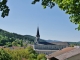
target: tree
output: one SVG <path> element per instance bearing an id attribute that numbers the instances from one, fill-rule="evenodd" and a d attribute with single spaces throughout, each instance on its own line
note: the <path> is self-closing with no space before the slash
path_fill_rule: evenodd
<path id="1" fill-rule="evenodd" d="M 29 46 L 25 49 L 21 48 L 23 49 L 18 48 L 20 49 L 13 49 L 13 50 L 9 48 L 6 48 L 0 49 L 0 60 L 46 60 L 46 58 L 44 54 L 37 54 L 33 49 L 31 46 Z"/>
<path id="2" fill-rule="evenodd" d="M 37 56 L 37 60 L 46 60 L 46 58 L 44 54 L 40 54 Z"/>
<path id="3" fill-rule="evenodd" d="M 0 50 L 0 60 L 11 60 L 13 58 L 9 55 L 11 54 L 8 54 L 5 50 L 1 49 Z"/>
<path id="4" fill-rule="evenodd" d="M 78 29 L 77 27 L 76 29 L 80 30 L 80 0 L 42 0 L 43 1 L 41 3 L 44 8 L 48 7 L 47 6 L 51 8 L 55 6 L 56 3 L 60 9 L 64 11 L 65 11 L 65 13 L 70 15 L 70 17 L 69 17 L 71 22 L 77 24 L 78 25 Z M 37 2 L 41 1 L 41 0 L 35 0 L 31 3 L 34 4 Z"/>
<path id="5" fill-rule="evenodd" d="M 7 0 L 0 0 L 0 11 L 2 11 L 2 15 L 0 15 L 4 18 L 6 16 L 8 16 L 10 10 L 8 6 L 5 4 L 7 4 Z"/>
<path id="6" fill-rule="evenodd" d="M 13 46 L 17 46 L 18 43 L 15 41 L 13 41 L 12 44 Z"/>
<path id="7" fill-rule="evenodd" d="M 32 4 L 36 4 L 34 3 L 39 2 L 41 1 L 41 5 L 45 8 L 48 7 L 52 8 L 56 5 L 54 4 L 58 5 L 58 6 L 61 10 L 65 11 L 66 14 L 69 14 L 70 18 L 69 16 L 71 22 L 78 25 L 78 29 L 77 27 L 76 29 L 80 30 L 80 0 L 34 0 L 32 2 Z M 7 1 L 8 0 L 2 0 L 0 3 L 0 11 L 2 11 L 2 15 L 1 16 L 3 17 L 8 16 L 9 10 L 8 6 L 6 5 Z"/>
<path id="8" fill-rule="evenodd" d="M 21 48 L 23 45 L 23 41 L 21 39 L 20 42 Z"/>

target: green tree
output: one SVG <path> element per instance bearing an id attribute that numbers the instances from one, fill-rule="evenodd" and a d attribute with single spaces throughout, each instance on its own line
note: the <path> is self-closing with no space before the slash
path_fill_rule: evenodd
<path id="1" fill-rule="evenodd" d="M 21 39 L 20 42 L 21 48 L 23 45 L 23 41 Z"/>
<path id="2" fill-rule="evenodd" d="M 8 16 L 9 12 L 9 7 L 5 4 L 7 4 L 7 0 L 0 0 L 0 11 L 2 11 L 2 15 L 0 15 L 4 18 L 6 16 Z"/>
<path id="3" fill-rule="evenodd" d="M 65 11 L 66 14 L 69 14 L 70 18 L 69 16 L 71 22 L 77 24 L 78 25 L 78 29 L 77 27 L 76 29 L 80 30 L 80 0 L 35 0 L 31 3 L 34 4 L 37 2 L 42 1 L 41 3 L 44 8 L 48 7 L 47 6 L 51 8 L 55 6 L 55 4 L 59 6 L 58 7 L 62 10 Z"/>
<path id="4" fill-rule="evenodd" d="M 8 47 L 12 46 L 12 45 L 21 47 L 24 46 L 26 47 L 27 46 L 26 43 L 28 44 L 30 41 L 31 44 L 35 39 L 35 37 L 28 35 L 22 35 L 14 33 L 11 33 L 7 31 L 0 29 L 0 46 L 8 46 Z M 29 42 L 25 42 L 28 41 L 29 41 Z"/>
<path id="5" fill-rule="evenodd" d="M 35 54 L 36 53 L 31 46 L 29 46 L 24 50 L 28 51 L 28 54 L 34 53 Z"/>
<path id="6" fill-rule="evenodd" d="M 76 45 L 72 44 L 71 43 L 70 47 L 74 47 Z"/>
<path id="7" fill-rule="evenodd" d="M 12 44 L 13 46 L 17 46 L 18 43 L 15 41 L 13 41 Z"/>
<path id="8" fill-rule="evenodd" d="M 37 56 L 37 60 L 46 60 L 45 54 L 40 54 Z"/>
<path id="9" fill-rule="evenodd" d="M 70 18 L 70 20 L 73 23 L 78 25 L 78 28 L 76 28 L 76 29 L 80 30 L 80 0 L 34 0 L 32 1 L 32 4 L 35 4 L 36 2 L 40 2 L 43 7 L 46 8 L 47 7 L 53 8 L 55 6 L 55 4 L 58 5 L 58 6 L 61 10 L 65 11 L 66 14 L 69 14 L 70 17 L 69 18 Z M 7 0 L 2 0 L 2 1 L 0 1 L 0 11 L 2 11 L 2 15 L 0 16 L 5 17 L 5 16 L 8 16 L 10 10 L 9 7 L 6 5 L 7 4 Z M 41 1 L 41 2 L 40 2 Z"/>
<path id="10" fill-rule="evenodd" d="M 6 45 L 7 47 L 11 47 L 12 45 L 12 43 L 11 42 L 7 42 Z"/>
<path id="11" fill-rule="evenodd" d="M 44 54 L 38 54 L 32 49 L 33 48 L 29 46 L 25 49 L 21 48 L 23 49 L 14 49 L 12 50 L 8 48 L 0 49 L 0 60 L 24 60 L 22 59 L 29 60 L 46 60 L 46 58 Z"/>
<path id="12" fill-rule="evenodd" d="M 9 55 L 11 54 L 8 54 L 5 50 L 1 49 L 0 50 L 0 60 L 11 60 L 13 58 Z"/>

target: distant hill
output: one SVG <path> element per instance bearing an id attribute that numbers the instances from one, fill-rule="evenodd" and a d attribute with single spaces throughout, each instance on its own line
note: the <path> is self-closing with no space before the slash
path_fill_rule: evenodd
<path id="1" fill-rule="evenodd" d="M 26 41 L 31 44 L 32 43 L 34 43 L 35 37 L 30 35 L 23 35 L 15 33 L 13 33 L 6 31 L 2 29 L 0 29 L 0 46 L 9 45 L 7 46 L 12 46 L 13 42 L 17 43 L 15 42 L 17 42 L 18 45 L 21 45 L 21 41 L 27 42 Z M 55 40 L 50 40 L 40 39 L 40 42 L 50 42 L 48 43 L 57 42 L 61 42 L 63 41 Z M 70 46 L 71 45 L 80 45 L 80 41 L 78 42 L 68 42 Z M 14 45 L 16 45 L 15 43 Z"/>
<path id="2" fill-rule="evenodd" d="M 0 29 L 0 37 L 1 35 L 4 39 L 4 37 L 10 38 L 14 38 L 14 40 L 17 39 L 26 40 L 27 41 L 34 42 L 35 38 L 34 36 L 28 35 L 23 35 L 15 33 L 13 33 L 6 31 L 2 29 Z M 40 39 L 41 42 L 45 42 L 46 41 L 51 43 L 52 42 L 62 42 L 58 40 L 50 40 Z"/>
<path id="3" fill-rule="evenodd" d="M 15 33 L 12 33 L 2 29 L 0 29 L 0 46 L 5 46 L 3 45 L 10 44 L 11 46 L 12 42 L 16 41 L 15 42 L 17 41 L 19 43 L 18 41 L 21 40 L 25 42 L 27 41 L 27 42 L 31 44 L 32 42 L 33 44 L 35 39 L 37 39 L 33 36 L 29 35 L 23 35 Z M 40 42 L 45 42 L 47 40 L 41 39 L 40 38 Z"/>
<path id="4" fill-rule="evenodd" d="M 13 33 L 6 31 L 2 29 L 0 29 L 0 46 L 9 45 L 11 46 L 13 41 L 14 42 L 16 43 L 17 41 L 18 46 L 21 42 L 21 39 L 23 41 L 27 41 L 29 43 L 33 43 L 35 39 L 35 37 L 30 35 L 23 35 L 15 33 Z"/>
<path id="5" fill-rule="evenodd" d="M 68 46 L 80 46 L 80 41 L 78 42 L 66 42 L 70 45 Z M 46 41 L 51 43 L 56 42 L 62 42 L 64 41 L 54 40 L 46 40 Z"/>
<path id="6" fill-rule="evenodd" d="M 12 33 L 4 30 L 2 29 L 0 29 L 0 37 L 1 35 L 4 39 L 4 37 L 11 38 L 20 39 L 25 40 L 34 41 L 35 37 L 30 35 L 21 35 L 16 33 Z"/>
<path id="7" fill-rule="evenodd" d="M 68 42 L 70 46 L 80 46 L 80 42 Z"/>

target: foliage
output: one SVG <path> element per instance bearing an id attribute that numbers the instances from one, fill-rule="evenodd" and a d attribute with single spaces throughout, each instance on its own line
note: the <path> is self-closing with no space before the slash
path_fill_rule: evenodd
<path id="1" fill-rule="evenodd" d="M 15 46 L 27 46 L 27 44 L 34 44 L 35 37 L 30 35 L 22 35 L 15 33 L 11 33 L 4 30 L 0 29 L 0 46 L 4 46 L 8 47 Z M 45 40 L 40 39 L 42 40 L 39 41 L 44 42 Z"/>
<path id="2" fill-rule="evenodd" d="M 68 42 L 69 46 L 73 46 L 71 47 L 76 46 L 80 46 L 80 42 Z"/>
<path id="3" fill-rule="evenodd" d="M 1 49 L 0 50 L 0 60 L 11 60 L 13 58 L 9 55 L 11 54 L 8 54 L 5 50 Z"/>
<path id="4" fill-rule="evenodd" d="M 0 0 L 0 11 L 2 11 L 2 15 L 0 15 L 4 18 L 6 16 L 8 16 L 10 10 L 8 6 L 7 5 L 7 0 Z"/>
<path id="5" fill-rule="evenodd" d="M 52 8 L 56 5 L 54 4 L 58 5 L 58 6 L 61 10 L 65 11 L 66 14 L 69 14 L 70 18 L 69 16 L 71 22 L 77 24 L 78 25 L 78 29 L 77 27 L 76 29 L 80 30 L 80 0 L 34 0 L 32 2 L 32 4 L 36 4 L 34 3 L 42 1 L 41 2 L 41 4 L 45 9 L 48 5 L 48 7 Z M 7 5 L 7 1 L 9 0 L 3 0 L 1 1 L 0 2 L 0 11 L 2 11 L 2 15 L 1 16 L 3 17 L 8 16 L 10 10 L 8 6 Z"/>
<path id="6" fill-rule="evenodd" d="M 8 54 L 11 58 L 12 59 L 9 58 L 8 60 L 23 60 L 21 59 L 30 60 L 37 60 L 37 57 L 41 59 L 44 59 L 45 58 L 46 60 L 45 55 L 41 54 L 41 55 L 36 53 L 33 49 L 33 48 L 29 46 L 25 49 L 21 48 L 23 49 L 11 49 L 13 50 L 6 48 L 4 48 L 5 53 L 7 53 L 5 56 Z M 4 58 L 4 56 L 2 57 L 1 55 L 1 58 Z M 3 53 L 2 50 L 1 53 Z M 5 57 L 8 58 L 8 57 L 9 56 Z M 6 60 L 8 59 L 4 59 Z"/>
<path id="7" fill-rule="evenodd" d="M 4 46 L 8 47 L 15 46 L 25 46 L 23 45 L 27 46 L 24 44 L 23 43 L 33 43 L 35 38 L 35 37 L 28 35 L 22 35 L 14 33 L 11 33 L 4 30 L 0 29 L 0 46 Z M 27 41 L 28 42 L 26 42 L 26 41 Z"/>
<path id="8" fill-rule="evenodd" d="M 46 58 L 44 54 L 40 54 L 37 56 L 37 60 L 46 60 Z"/>
<path id="9" fill-rule="evenodd" d="M 55 6 L 56 3 L 60 9 L 64 11 L 65 11 L 65 13 L 70 15 L 70 17 L 69 17 L 71 22 L 77 24 L 78 25 L 78 29 L 77 27 L 76 29 L 80 30 L 80 0 L 35 0 L 31 3 L 34 4 L 37 2 L 42 1 L 41 3 L 45 9 L 47 6 L 51 8 Z"/>

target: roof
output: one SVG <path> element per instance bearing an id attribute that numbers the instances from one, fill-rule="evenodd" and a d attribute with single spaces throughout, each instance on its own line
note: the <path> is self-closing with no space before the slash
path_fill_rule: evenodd
<path id="1" fill-rule="evenodd" d="M 39 31 L 39 27 L 37 27 L 37 33 L 36 37 L 40 37 Z"/>
<path id="2" fill-rule="evenodd" d="M 39 40 L 38 42 L 39 44 L 50 45 L 62 45 L 66 46 L 64 45 L 68 46 L 69 45 L 68 42 L 52 42 L 52 43 L 45 41 L 47 40 L 43 41 Z"/>
<path id="3" fill-rule="evenodd" d="M 75 56 L 79 54 L 80 54 L 80 48 L 75 48 L 77 49 L 74 49 L 70 51 L 60 55 L 56 57 L 57 59 L 62 60 L 69 58 L 73 56 Z"/>
<path id="4" fill-rule="evenodd" d="M 41 40 L 41 38 L 38 42 L 39 44 L 50 45 L 60 45 L 69 46 L 68 42 L 55 42 L 51 43 L 44 40 Z"/>
<path id="5" fill-rule="evenodd" d="M 47 56 L 47 58 L 57 57 L 58 56 L 62 54 L 70 51 L 76 48 L 72 47 L 68 47 L 66 48 L 65 48 L 56 52 L 53 53 Z"/>
<path id="6" fill-rule="evenodd" d="M 69 45 L 68 42 L 52 42 L 52 44 L 61 45 Z"/>
<path id="7" fill-rule="evenodd" d="M 46 42 L 38 42 L 39 44 L 50 45 L 56 45 L 51 43 L 44 41 Z"/>

